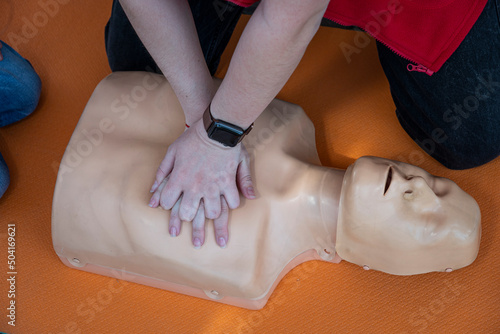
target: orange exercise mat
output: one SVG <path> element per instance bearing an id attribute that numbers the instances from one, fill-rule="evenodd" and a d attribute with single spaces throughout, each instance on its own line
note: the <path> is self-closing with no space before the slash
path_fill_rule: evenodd
<path id="1" fill-rule="evenodd" d="M 111 1 L 41 0 L 0 0 L 0 39 L 10 44 L 32 63 L 43 81 L 42 96 L 37 110 L 24 121 L 0 129 L 0 149 L 11 171 L 11 185 L 0 201 L 0 271 L 3 278 L 0 284 L 0 332 L 29 334 L 34 333 L 70 334 L 81 333 L 402 333 L 500 333 L 500 262 L 494 256 L 500 252 L 499 206 L 500 159 L 467 171 L 452 171 L 445 168 L 424 153 L 401 128 L 396 118 L 386 79 L 379 65 L 374 40 L 347 59 L 339 46 L 343 43 L 354 46 L 357 32 L 321 27 L 299 66 L 277 98 L 301 105 L 315 125 L 319 155 L 324 165 L 345 168 L 361 155 L 375 155 L 419 165 L 434 174 L 450 178 L 477 199 L 482 211 L 483 235 L 479 256 L 471 266 L 451 273 L 435 273 L 406 277 L 399 277 L 373 271 L 364 271 L 360 267 L 344 262 L 337 265 L 314 261 L 300 265 L 285 276 L 264 308 L 259 311 L 252 311 L 71 269 L 62 264 L 51 246 L 51 205 L 58 167 L 67 144 L 87 101 L 98 82 L 110 73 L 104 47 L 104 26 L 111 11 Z M 9 303 L 7 226 L 14 223 L 16 232 L 15 327 L 8 325 Z M 216 76 L 224 77 L 237 40 L 249 18 L 245 15 L 240 21 Z"/>

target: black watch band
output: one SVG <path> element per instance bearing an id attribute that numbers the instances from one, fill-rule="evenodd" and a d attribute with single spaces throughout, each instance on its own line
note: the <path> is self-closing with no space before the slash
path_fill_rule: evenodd
<path id="1" fill-rule="evenodd" d="M 253 127 L 253 123 L 245 130 L 240 127 L 224 121 L 213 118 L 209 105 L 203 115 L 203 122 L 209 138 L 229 147 L 234 147 L 250 132 Z"/>

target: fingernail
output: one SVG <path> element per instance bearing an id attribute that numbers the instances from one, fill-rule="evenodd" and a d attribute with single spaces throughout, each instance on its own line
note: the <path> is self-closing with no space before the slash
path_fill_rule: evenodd
<path id="1" fill-rule="evenodd" d="M 199 238 L 195 238 L 193 242 L 193 243 L 195 247 L 195 249 L 199 249 L 201 246 L 201 240 Z"/>
<path id="2" fill-rule="evenodd" d="M 255 192 L 253 187 L 249 187 L 248 189 L 248 193 L 251 197 L 255 198 L 256 196 L 255 197 Z"/>
<path id="3" fill-rule="evenodd" d="M 220 237 L 219 240 L 219 246 L 224 249 L 225 247 L 226 249 L 226 242 L 224 238 L 222 237 Z"/>
<path id="4" fill-rule="evenodd" d="M 177 235 L 177 231 L 175 227 L 171 227 L 170 230 L 170 236 L 172 237 L 176 237 Z"/>
<path id="5" fill-rule="evenodd" d="M 153 198 L 151 198 L 149 204 L 148 205 L 149 207 L 153 207 L 153 206 L 155 203 L 155 199 Z"/>
<path id="6" fill-rule="evenodd" d="M 155 191 L 158 184 L 157 180 L 155 180 L 155 181 L 150 191 L 150 192 L 154 192 Z"/>

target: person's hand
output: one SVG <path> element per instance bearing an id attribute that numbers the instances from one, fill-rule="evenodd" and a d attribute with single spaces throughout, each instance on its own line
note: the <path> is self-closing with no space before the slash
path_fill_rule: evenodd
<path id="1" fill-rule="evenodd" d="M 193 221 L 193 245 L 200 248 L 204 241 L 204 228 L 205 218 L 214 219 L 216 234 L 216 239 L 219 246 L 224 247 L 228 240 L 227 225 L 227 208 L 234 209 L 240 205 L 238 188 L 247 199 L 254 199 L 255 195 L 250 174 L 248 153 L 241 143 L 232 148 L 224 146 L 208 138 L 201 119 L 188 129 L 169 147 L 166 155 L 158 169 L 155 182 L 150 190 L 154 193 L 149 204 L 152 208 L 160 205 L 165 209 L 172 210 L 169 226 L 169 231 L 172 236 L 177 236 L 180 231 L 181 221 Z M 163 182 L 162 189 L 159 189 Z"/>
<path id="2" fill-rule="evenodd" d="M 224 196 L 221 196 L 221 212 L 218 218 L 214 218 L 214 223 L 215 239 L 221 248 L 225 248 L 228 240 L 228 228 L 229 208 Z M 192 222 L 192 236 L 193 242 L 198 249 L 204 242 L 205 234 L 205 230 L 204 226 L 205 222 L 204 206 L 202 201 Z M 182 222 L 179 216 L 179 209 L 181 201 L 180 197 L 173 207 L 171 211 L 169 226 L 169 230 L 172 237 L 176 237 L 180 233 Z M 167 182 L 168 178 L 167 176 L 154 193 L 152 203 L 156 203 L 151 207 L 156 207 L 158 206 L 161 193 Z M 201 245 L 197 246 L 194 241 L 197 237 Z"/>

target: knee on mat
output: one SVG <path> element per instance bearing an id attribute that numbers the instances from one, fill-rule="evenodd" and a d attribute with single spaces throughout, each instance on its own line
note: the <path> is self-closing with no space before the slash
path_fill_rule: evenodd
<path id="1" fill-rule="evenodd" d="M 8 125 L 17 121 L 29 115 L 35 110 L 39 100 L 41 89 L 41 82 L 39 77 L 30 63 L 4 42 L 1 51 L 3 59 L 0 63 L 0 99 L 2 102 L 0 105 L 0 126 Z"/>
<path id="2" fill-rule="evenodd" d="M 485 164 L 497 158 L 500 154 L 500 144 L 498 140 L 494 141 L 479 140 L 480 138 L 465 138 L 458 140 L 451 140 L 451 139 L 439 144 L 430 140 L 417 142 L 426 152 L 446 167 L 450 169 L 459 170 L 467 169 L 477 167 Z"/>
<path id="3" fill-rule="evenodd" d="M 8 168 L 1 154 L 0 155 L 0 198 L 1 198 L 7 189 L 9 185 L 10 181 L 9 172 Z"/>

